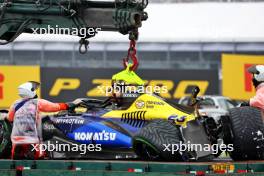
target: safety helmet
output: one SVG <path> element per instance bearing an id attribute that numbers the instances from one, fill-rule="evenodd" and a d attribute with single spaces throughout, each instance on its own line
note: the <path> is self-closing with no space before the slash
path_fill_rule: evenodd
<path id="1" fill-rule="evenodd" d="M 252 80 L 255 87 L 257 87 L 260 83 L 264 82 L 264 65 L 253 65 L 255 66 L 251 66 L 248 70 L 248 72 L 252 74 L 253 75 L 253 79 Z"/>
<path id="2" fill-rule="evenodd" d="M 20 97 L 23 98 L 32 98 L 36 97 L 37 93 L 36 90 L 39 88 L 40 84 L 40 83 L 33 81 L 28 81 L 28 82 L 21 84 L 18 88 L 18 92 Z"/>

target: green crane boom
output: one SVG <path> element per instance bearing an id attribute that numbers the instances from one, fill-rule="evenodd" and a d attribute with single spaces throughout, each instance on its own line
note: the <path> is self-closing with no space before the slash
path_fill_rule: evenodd
<path id="1" fill-rule="evenodd" d="M 147 20 L 147 14 L 144 10 L 148 4 L 148 0 L 0 0 L 0 44 L 6 44 L 13 41 L 22 33 L 42 33 L 41 29 L 46 29 L 46 31 L 53 29 L 53 31 L 57 29 L 69 29 L 67 34 L 80 36 L 82 38 L 79 43 L 87 45 L 88 43 L 87 39 L 96 35 L 98 29 L 105 31 L 116 31 L 125 35 L 130 33 L 130 39 L 137 39 L 137 32 L 139 27 L 141 27 L 143 21 Z M 79 31 L 84 28 L 88 30 L 88 35 L 85 35 Z"/>

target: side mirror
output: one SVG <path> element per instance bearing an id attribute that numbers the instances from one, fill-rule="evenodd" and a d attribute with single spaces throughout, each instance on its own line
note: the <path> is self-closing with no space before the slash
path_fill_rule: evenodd
<path id="1" fill-rule="evenodd" d="M 197 102 L 197 95 L 199 94 L 200 90 L 201 89 L 197 86 L 193 88 L 192 91 L 191 98 L 192 106 L 194 106 Z"/>
<path id="2" fill-rule="evenodd" d="M 192 92 L 192 96 L 193 98 L 197 98 L 197 96 L 199 93 L 200 92 L 200 88 L 197 86 L 193 88 Z"/>

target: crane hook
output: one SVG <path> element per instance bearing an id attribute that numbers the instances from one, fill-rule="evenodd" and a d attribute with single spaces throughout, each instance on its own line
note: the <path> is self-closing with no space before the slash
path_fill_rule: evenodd
<path id="1" fill-rule="evenodd" d="M 87 39 L 83 38 L 81 40 L 80 38 L 79 45 L 80 43 L 79 47 L 79 51 L 81 54 L 85 54 L 86 53 L 88 48 L 89 48 L 89 41 Z"/>

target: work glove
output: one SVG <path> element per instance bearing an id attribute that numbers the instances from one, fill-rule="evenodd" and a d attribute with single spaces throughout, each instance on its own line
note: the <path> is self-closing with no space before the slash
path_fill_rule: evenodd
<path id="1" fill-rule="evenodd" d="M 66 103 L 68 107 L 68 109 L 73 109 L 80 105 L 83 101 L 81 100 L 83 99 L 78 98 L 80 99 L 77 99 L 72 102 L 70 102 Z"/>
<path id="2" fill-rule="evenodd" d="M 250 106 L 250 103 L 248 102 L 242 102 L 240 105 L 241 107 L 246 106 Z"/>

